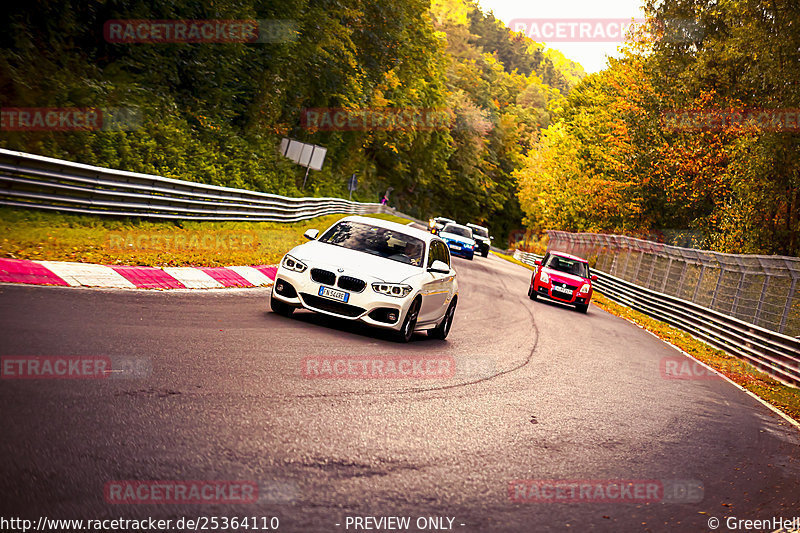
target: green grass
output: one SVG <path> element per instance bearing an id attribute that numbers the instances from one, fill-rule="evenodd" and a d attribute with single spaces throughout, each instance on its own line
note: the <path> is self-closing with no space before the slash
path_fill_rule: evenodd
<path id="1" fill-rule="evenodd" d="M 592 303 L 603 310 L 627 320 L 651 332 L 660 338 L 688 353 L 693 357 L 720 372 L 739 385 L 752 392 L 796 421 L 800 421 L 800 389 L 788 386 L 768 376 L 751 365 L 720 350 L 712 347 L 687 333 L 670 325 L 612 301 L 599 293 L 595 292 L 592 298 Z M 499 257 L 520 265 L 531 270 L 535 269 L 531 266 L 523 263 L 506 254 L 494 253 Z"/>
<path id="2" fill-rule="evenodd" d="M 498 252 L 491 251 L 491 253 L 507 261 L 517 264 L 530 270 L 534 270 L 534 267 L 533 267 L 514 258 L 513 256 Z"/>
<path id="3" fill-rule="evenodd" d="M 159 266 L 219 266 L 276 264 L 287 250 L 305 241 L 302 235 L 309 227 L 323 230 L 346 215 L 331 215 L 297 223 L 245 222 L 155 222 L 138 219 L 65 214 L 24 209 L 0 208 L 0 257 L 16 259 L 68 261 L 120 265 Z M 370 216 L 406 224 L 407 220 L 392 215 L 383 214 Z"/>

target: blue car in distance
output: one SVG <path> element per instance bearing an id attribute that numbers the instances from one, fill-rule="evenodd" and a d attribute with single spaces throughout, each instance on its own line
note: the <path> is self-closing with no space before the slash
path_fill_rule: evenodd
<path id="1" fill-rule="evenodd" d="M 447 245 L 450 251 L 451 255 L 457 255 L 472 260 L 474 256 L 476 245 L 471 228 L 454 223 L 447 223 L 439 232 L 439 236 Z"/>

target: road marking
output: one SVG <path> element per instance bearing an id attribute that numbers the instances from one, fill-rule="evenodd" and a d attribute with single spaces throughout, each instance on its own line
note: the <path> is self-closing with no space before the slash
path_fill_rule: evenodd
<path id="1" fill-rule="evenodd" d="M 82 287 L 128 289 L 215 289 L 224 288 L 231 289 L 271 286 L 278 266 L 267 265 L 216 267 L 151 267 L 95 264 L 74 262 L 0 259 L 0 283 L 20 283 L 38 285 L 59 285 L 73 287 Z"/>
<path id="2" fill-rule="evenodd" d="M 250 266 L 231 266 L 227 268 L 235 272 L 254 286 L 270 286 L 273 282 L 271 279 L 260 271 Z"/>
<path id="3" fill-rule="evenodd" d="M 189 289 L 210 288 L 222 288 L 223 285 L 204 272 L 200 270 L 190 267 L 165 267 L 163 270 L 176 279 Z"/>
<path id="4" fill-rule="evenodd" d="M 117 288 L 136 288 L 134 284 L 118 273 L 110 267 L 103 265 L 70 262 L 50 261 L 34 261 L 38 264 L 46 268 L 65 281 L 71 286 L 93 286 Z"/>
<path id="5" fill-rule="evenodd" d="M 46 285 L 69 286 L 67 282 L 57 276 L 47 268 L 33 261 L 8 259 L 0 258 L 0 282 L 11 283 L 19 283 L 39 285 Z"/>
<path id="6" fill-rule="evenodd" d="M 161 269 L 161 268 L 152 267 L 120 266 L 112 266 L 114 270 L 127 279 L 139 289 L 185 289 L 184 285 Z"/>
<path id="7" fill-rule="evenodd" d="M 254 285 L 234 271 L 224 267 L 197 267 L 197 269 L 204 272 L 220 283 L 225 287 L 251 287 Z"/>

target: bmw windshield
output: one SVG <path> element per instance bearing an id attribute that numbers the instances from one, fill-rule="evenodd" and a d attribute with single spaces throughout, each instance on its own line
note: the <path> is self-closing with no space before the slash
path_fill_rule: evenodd
<path id="1" fill-rule="evenodd" d="M 448 233 L 471 239 L 473 238 L 472 232 L 469 228 L 462 226 L 454 224 L 449 224 L 441 231 L 444 233 Z"/>
<path id="2" fill-rule="evenodd" d="M 321 242 L 367 253 L 418 267 L 422 265 L 425 249 L 425 244 L 423 240 L 394 230 L 352 221 L 345 221 L 337 224 L 327 231 L 319 240 Z"/>

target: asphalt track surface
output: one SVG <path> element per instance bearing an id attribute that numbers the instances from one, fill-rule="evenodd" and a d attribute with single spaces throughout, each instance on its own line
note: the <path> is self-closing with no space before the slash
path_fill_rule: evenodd
<path id="1" fill-rule="evenodd" d="M 101 518 L 278 516 L 281 531 L 365 531 L 346 526 L 348 517 L 410 516 L 413 532 L 418 517 L 451 517 L 453 531 L 707 531 L 709 517 L 727 518 L 758 519 L 800 516 L 800 461 L 798 429 L 725 380 L 665 380 L 660 361 L 680 354 L 648 333 L 593 306 L 585 316 L 561 305 L 530 301 L 526 294 L 530 271 L 493 257 L 454 261 L 460 279 L 460 301 L 449 339 L 439 342 L 419 333 L 411 344 L 401 345 L 370 329 L 305 312 L 288 319 L 268 312 L 268 290 L 165 292 L 0 286 L 0 355 L 106 356 L 144 362 L 135 376 L 95 380 L 1 380 L 0 507 L 1 517 Z M 659 502 L 518 502 L 509 497 L 509 483 L 515 480 L 695 480 L 703 485 L 701 497 L 671 497 Z M 253 480 L 259 483 L 259 501 L 251 504 L 109 504 L 104 497 L 104 485 L 113 480 Z M 308 379 L 300 372 L 306 356 L 453 356 L 457 375 L 438 379 Z"/>

